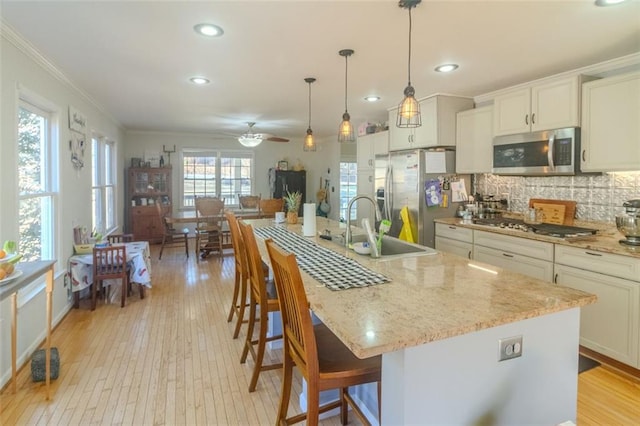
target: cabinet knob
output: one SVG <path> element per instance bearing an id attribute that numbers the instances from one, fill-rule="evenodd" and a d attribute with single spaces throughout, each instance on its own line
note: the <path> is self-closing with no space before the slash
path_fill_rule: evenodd
<path id="1" fill-rule="evenodd" d="M 532 124 L 535 124 L 535 113 L 533 113 L 531 117 L 531 120 Z"/>
<path id="2" fill-rule="evenodd" d="M 583 150 L 582 153 L 582 160 L 583 162 L 586 161 L 586 150 Z"/>
<path id="3" fill-rule="evenodd" d="M 468 252 L 468 259 L 471 259 L 472 257 L 472 252 L 470 249 Z"/>
<path id="4" fill-rule="evenodd" d="M 527 113 L 525 116 L 525 124 L 527 124 L 528 126 L 529 122 L 529 116 Z"/>
<path id="5" fill-rule="evenodd" d="M 510 254 L 504 253 L 501 254 L 506 257 L 513 258 L 514 256 Z"/>
<path id="6" fill-rule="evenodd" d="M 553 283 L 557 284 L 558 274 L 557 272 L 554 276 Z"/>

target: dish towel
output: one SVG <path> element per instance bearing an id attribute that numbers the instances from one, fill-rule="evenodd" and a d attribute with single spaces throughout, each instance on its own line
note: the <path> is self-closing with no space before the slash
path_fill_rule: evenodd
<path id="1" fill-rule="evenodd" d="M 413 243 L 417 242 L 415 239 L 412 229 L 410 221 L 409 210 L 407 206 L 406 206 L 401 209 L 400 214 L 401 219 L 403 223 L 398 239 L 406 241 Z"/>

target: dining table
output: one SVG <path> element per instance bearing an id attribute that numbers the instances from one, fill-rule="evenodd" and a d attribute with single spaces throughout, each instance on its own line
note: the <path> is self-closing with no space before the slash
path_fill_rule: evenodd
<path id="1" fill-rule="evenodd" d="M 145 241 L 134 241 L 136 242 L 117 243 L 111 244 L 115 246 L 122 245 L 126 246 L 127 258 L 127 262 L 131 268 L 129 278 L 130 282 L 143 285 L 151 289 L 151 263 L 149 242 Z M 93 253 L 89 254 L 77 254 L 70 257 L 68 270 L 71 278 L 71 288 L 74 295 L 74 308 L 79 308 L 80 291 L 89 287 L 93 282 Z M 117 280 L 105 280 L 105 285 L 111 285 L 117 282 Z M 117 292 L 112 292 L 112 299 L 117 301 L 118 296 Z"/>

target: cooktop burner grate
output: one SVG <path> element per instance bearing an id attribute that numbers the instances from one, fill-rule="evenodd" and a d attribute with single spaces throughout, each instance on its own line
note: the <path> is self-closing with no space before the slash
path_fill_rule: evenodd
<path id="1" fill-rule="evenodd" d="M 597 233 L 596 229 L 585 228 L 581 227 L 553 224 L 546 223 L 536 224 L 528 224 L 519 219 L 514 219 L 497 218 L 493 219 L 478 219 L 474 220 L 474 224 L 527 231 L 533 232 L 537 234 L 561 238 L 583 236 L 593 235 Z"/>

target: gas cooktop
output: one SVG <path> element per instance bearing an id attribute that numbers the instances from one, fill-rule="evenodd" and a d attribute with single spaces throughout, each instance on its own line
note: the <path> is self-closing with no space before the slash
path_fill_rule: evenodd
<path id="1" fill-rule="evenodd" d="M 537 234 L 560 238 L 567 238 L 592 235 L 597 233 L 596 229 L 546 223 L 534 224 L 525 223 L 523 220 L 515 219 L 496 218 L 494 219 L 474 219 L 473 224 L 482 225 L 518 230 L 525 232 L 532 232 Z"/>

